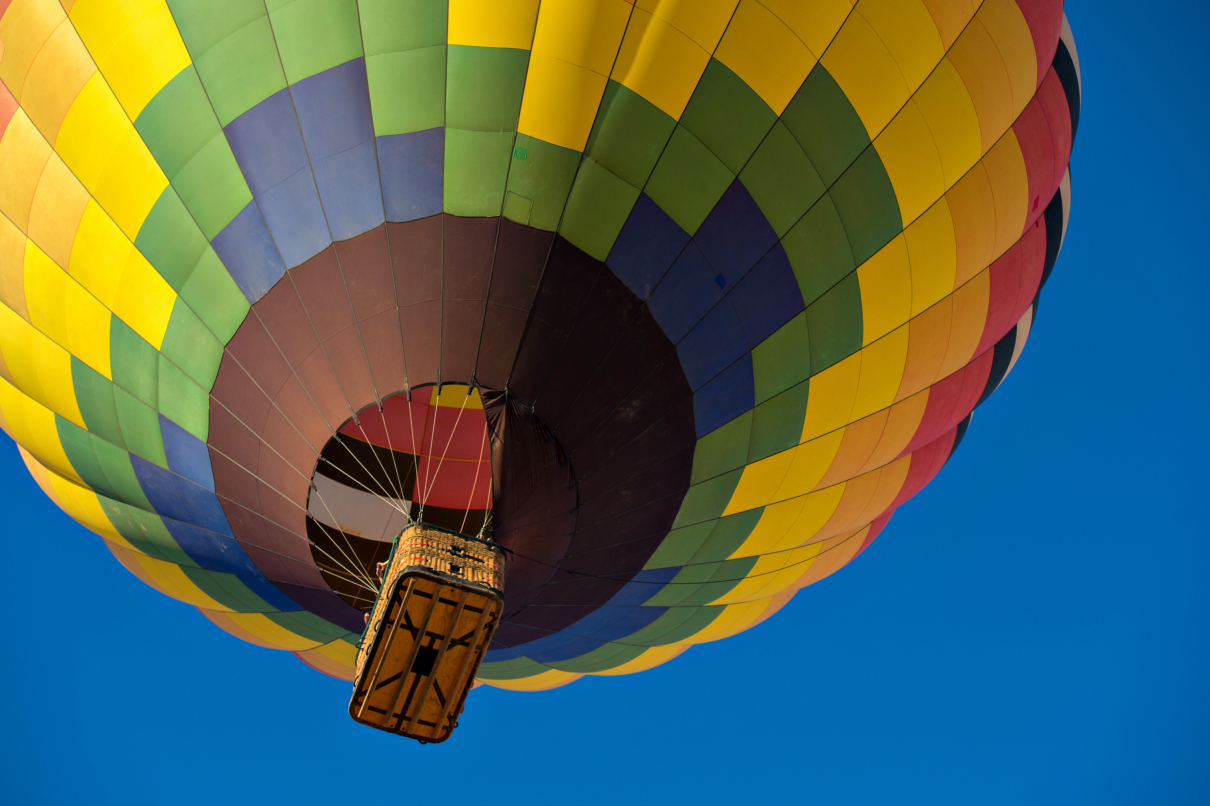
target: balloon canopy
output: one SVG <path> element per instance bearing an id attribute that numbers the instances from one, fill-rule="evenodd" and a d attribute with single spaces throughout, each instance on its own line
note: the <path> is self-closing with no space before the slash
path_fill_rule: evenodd
<path id="1" fill-rule="evenodd" d="M 0 0 L 0 420 L 43 490 L 142 580 L 246 641 L 292 652 L 319 671 L 349 680 L 373 591 L 372 569 L 410 518 L 493 538 L 508 551 L 502 622 L 478 675 L 487 685 L 532 690 L 648 668 L 768 619 L 800 589 L 838 570 L 871 544 L 896 509 L 934 477 L 963 438 L 974 408 L 998 386 L 1020 355 L 1064 234 L 1069 205 L 1068 161 L 1079 112 L 1079 68 L 1060 0 L 61 0 Z"/>

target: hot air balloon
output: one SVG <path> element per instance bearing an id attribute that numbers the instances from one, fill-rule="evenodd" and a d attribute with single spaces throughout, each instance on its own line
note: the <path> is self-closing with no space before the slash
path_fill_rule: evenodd
<path id="1" fill-rule="evenodd" d="M 221 629 L 348 681 L 382 692 L 378 726 L 436 741 L 448 736 L 471 684 L 532 691 L 649 668 L 768 619 L 802 588 L 838 570 L 868 547 L 898 508 L 940 472 L 984 401 L 1018 360 L 1063 238 L 1069 209 L 1068 161 L 1081 103 L 1077 54 L 1057 0 L 0 0 L 0 421 L 43 490 L 149 586 L 195 607 Z"/>

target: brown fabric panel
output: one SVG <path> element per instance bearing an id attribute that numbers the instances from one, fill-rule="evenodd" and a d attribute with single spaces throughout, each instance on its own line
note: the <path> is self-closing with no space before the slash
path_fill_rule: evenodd
<path id="1" fill-rule="evenodd" d="M 291 367 L 296 366 L 319 345 L 319 341 L 309 321 L 301 300 L 295 291 L 293 284 L 287 279 L 278 284 L 256 304 L 253 315 L 259 318 L 275 344 L 274 349 L 282 353 Z"/>
<path id="2" fill-rule="evenodd" d="M 551 250 L 551 255 L 532 309 L 535 317 L 549 324 L 558 331 L 566 333 L 571 330 L 582 307 L 602 271 L 608 271 L 603 263 L 592 258 L 567 242 L 561 237 L 557 237 Z"/>
<path id="3" fill-rule="evenodd" d="M 394 282 L 389 245 L 384 227 L 381 226 L 348 240 L 339 242 L 334 245 L 338 256 L 354 311 L 358 320 L 365 320 L 396 306 Z"/>
<path id="4" fill-rule="evenodd" d="M 588 473 L 578 473 L 581 501 L 586 502 L 600 495 L 608 495 L 610 490 L 654 464 L 663 462 L 671 457 L 679 456 L 691 466 L 689 470 L 678 467 L 677 472 L 684 472 L 683 482 L 688 485 L 695 443 L 686 438 L 686 432 L 693 433 L 692 400 L 687 399 L 629 443 L 609 445 L 611 452 L 608 458 L 596 464 Z"/>
<path id="5" fill-rule="evenodd" d="M 315 454 L 319 453 L 333 432 L 302 385 L 297 376 L 291 376 L 273 401 L 282 415 L 301 435 Z"/>
<path id="6" fill-rule="evenodd" d="M 376 402 L 375 383 L 370 371 L 359 328 L 354 325 L 339 331 L 323 343 L 332 366 L 336 372 L 344 394 L 355 410 Z"/>
<path id="7" fill-rule="evenodd" d="M 333 371 L 329 359 L 322 349 L 316 349 L 296 370 L 298 378 L 307 394 L 311 397 L 323 417 L 333 431 L 338 430 L 353 414 Z"/>
<path id="8" fill-rule="evenodd" d="M 259 440 L 254 432 L 241 422 L 222 404 L 212 400 L 210 408 L 210 423 L 208 445 L 246 468 L 254 468 L 259 454 Z"/>
<path id="9" fill-rule="evenodd" d="M 423 384 L 439 382 L 440 358 L 441 304 L 439 298 L 399 309 L 399 318 L 404 340 L 404 351 L 408 373 L 408 382 L 411 387 Z"/>
<path id="10" fill-rule="evenodd" d="M 290 278 L 294 284 L 320 340 L 325 342 L 334 334 L 355 322 L 334 246 L 330 246 L 318 254 L 290 271 Z"/>
<path id="11" fill-rule="evenodd" d="M 494 636 L 489 649 L 505 649 L 545 637 L 550 634 L 549 631 L 514 623 L 507 621 L 503 621 Z"/>
<path id="12" fill-rule="evenodd" d="M 482 385 L 492 389 L 502 389 L 507 381 L 529 315 L 525 311 L 489 303 L 484 318 L 482 339 L 475 369 L 476 380 Z"/>
<path id="13" fill-rule="evenodd" d="M 248 468 L 256 465 L 241 466 L 212 449 L 210 453 L 215 481 L 216 490 L 234 530 L 238 521 L 247 520 L 247 512 L 256 513 L 260 504 L 255 477 Z M 253 535 L 263 535 L 263 530 L 256 526 Z M 237 531 L 236 537 L 242 539 Z"/>
<path id="14" fill-rule="evenodd" d="M 442 297 L 446 300 L 486 300 L 499 218 L 465 218 L 445 214 L 444 229 L 444 251 L 442 269 Z"/>
<path id="15" fill-rule="evenodd" d="M 294 574 L 301 584 L 325 587 L 318 569 L 314 567 L 309 542 L 305 536 L 305 518 L 300 524 L 300 535 L 268 520 L 265 523 L 265 529 L 276 551 L 289 560 L 293 560 L 298 567 Z"/>
<path id="16" fill-rule="evenodd" d="M 395 276 L 395 282 L 398 304 L 403 308 L 417 303 L 441 298 L 442 240 L 442 215 L 429 218 L 401 223 L 387 223 L 386 227 Z"/>
<path id="17" fill-rule="evenodd" d="M 251 545 L 245 545 L 244 547 L 249 556 L 270 582 L 282 582 L 290 584 L 300 584 L 295 572 L 300 564 L 278 554 L 272 549 L 267 549 Z"/>
<path id="18" fill-rule="evenodd" d="M 265 393 L 271 397 L 276 393 L 290 373 L 290 368 L 258 317 L 254 313 L 247 317 L 235 335 L 228 344 L 225 351 L 246 370 L 248 374 Z"/>
<path id="19" fill-rule="evenodd" d="M 262 444 L 256 471 L 257 478 L 262 482 L 298 507 L 305 508 L 309 489 L 309 471 L 305 477 L 300 475 L 301 471 L 291 465 L 268 445 Z"/>
<path id="20" fill-rule="evenodd" d="M 528 405 L 532 405 L 540 388 L 548 376 L 550 367 L 562 346 L 566 334 L 538 319 L 530 318 L 525 327 L 522 343 L 517 353 L 515 364 L 507 381 L 510 391 Z"/>
<path id="21" fill-rule="evenodd" d="M 561 574 L 546 586 L 534 602 L 535 606 L 548 607 L 554 606 L 569 612 L 572 608 L 583 607 L 596 608 L 605 604 L 624 587 L 628 579 L 602 579 L 573 575 Z M 658 589 L 653 585 L 652 594 Z"/>
<path id="22" fill-rule="evenodd" d="M 267 483 L 258 479 L 257 484 L 258 493 L 260 498 L 259 512 L 268 522 L 265 528 L 274 523 L 283 528 L 305 535 L 305 499 L 301 508 L 299 504 L 291 501 L 269 487 Z"/>
<path id="23" fill-rule="evenodd" d="M 384 398 L 407 388 L 407 380 L 404 362 L 403 346 L 397 310 L 393 306 L 360 323 L 361 335 L 371 371 L 380 396 Z"/>
<path id="24" fill-rule="evenodd" d="M 507 307 L 528 311 L 533 303 L 540 278 L 555 234 L 529 228 L 506 219 L 501 219 L 498 242 L 494 259 L 489 297 L 490 302 Z"/>
<path id="25" fill-rule="evenodd" d="M 609 489 L 605 494 L 581 502 L 577 523 L 583 529 L 615 518 L 652 502 L 679 494 L 683 497 L 688 488 L 692 462 L 692 452 L 686 451 L 652 465 Z"/>
<path id="26" fill-rule="evenodd" d="M 651 554 L 634 553 L 633 546 L 654 537 L 657 545 L 667 533 L 683 498 L 683 492 L 667 498 L 652 502 L 609 519 L 577 530 L 563 565 L 570 570 L 601 575 L 637 573 Z"/>
<path id="27" fill-rule="evenodd" d="M 281 411 L 275 408 L 270 414 L 261 435 L 262 442 L 282 456 L 286 462 L 300 473 L 304 480 L 309 479 L 318 454 Z"/>
<path id="28" fill-rule="evenodd" d="M 448 299 L 443 302 L 441 329 L 441 383 L 472 383 L 480 332 L 483 320 L 485 303 L 481 301 Z"/>

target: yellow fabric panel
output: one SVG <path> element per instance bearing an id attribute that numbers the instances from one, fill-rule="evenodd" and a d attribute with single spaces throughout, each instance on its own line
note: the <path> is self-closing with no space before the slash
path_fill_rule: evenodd
<path id="1" fill-rule="evenodd" d="M 636 8 L 631 17 L 611 77 L 653 104 L 676 120 L 681 116 L 710 58 L 710 54 L 682 32 L 640 8 Z"/>
<path id="2" fill-rule="evenodd" d="M 921 0 L 860 0 L 854 12 L 860 14 L 871 26 L 888 48 L 910 91 L 915 91 L 925 80 L 944 55 L 944 48 L 940 34 L 930 12 Z"/>
<path id="3" fill-rule="evenodd" d="M 843 91 L 861 119 L 871 139 L 875 138 L 900 109 L 910 96 L 911 92 L 890 51 L 866 19 L 857 12 L 850 15 L 830 46 L 820 59 L 822 63 Z"/>
<path id="4" fill-rule="evenodd" d="M 771 502 L 774 493 L 784 479 L 798 449 L 794 448 L 779 453 L 748 465 L 744 469 L 738 484 L 723 514 L 724 516 L 757 508 Z"/>
<path id="5" fill-rule="evenodd" d="M 954 225 L 947 199 L 943 197 L 907 228 L 905 235 L 911 275 L 911 316 L 915 317 L 951 293 L 953 289 L 957 265 Z"/>
<path id="6" fill-rule="evenodd" d="M 133 240 L 151 208 L 168 182 L 102 77 L 98 73 L 87 83 L 65 118 L 55 143 L 55 149 L 98 202 L 128 237 Z"/>
<path id="7" fill-rule="evenodd" d="M 0 212 L 24 232 L 27 228 L 35 191 L 40 177 L 50 156 L 51 149 L 25 113 L 19 108 L 14 114 L 0 140 Z"/>
<path id="8" fill-rule="evenodd" d="M 853 518 L 850 528 L 855 528 L 868 524 L 888 510 L 901 491 L 907 478 L 911 462 L 911 455 L 896 460 L 879 470 L 878 483 L 864 510 Z"/>
<path id="9" fill-rule="evenodd" d="M 289 650 L 301 650 L 312 649 L 321 645 L 321 642 L 300 636 L 259 613 L 241 613 L 229 612 L 227 617 L 238 626 L 274 647 Z M 226 611 L 230 609 L 220 606 L 209 609 Z"/>
<path id="10" fill-rule="evenodd" d="M 482 401 L 477 389 L 457 384 L 448 384 L 434 397 L 430 397 L 429 405 L 468 410 L 483 409 Z"/>
<path id="11" fill-rule="evenodd" d="M 570 64 L 580 66 L 604 76 L 609 76 L 633 6 L 623 0 L 544 0 L 541 5 L 532 48 L 535 54 L 542 53 Z"/>
<path id="12" fill-rule="evenodd" d="M 296 652 L 297 656 L 310 666 L 330 676 L 351 682 L 356 674 L 352 661 L 345 662 L 337 657 L 333 657 L 331 653 L 340 652 L 338 648 L 332 649 L 334 644 L 341 644 L 352 647 L 341 639 L 310 650 L 301 650 Z"/>
<path id="13" fill-rule="evenodd" d="M 833 461 L 843 440 L 844 430 L 842 427 L 800 445 L 794 449 L 793 461 L 780 485 L 777 489 L 772 500 L 779 501 L 802 495 L 816 488 Z"/>
<path id="14" fill-rule="evenodd" d="M 450 44 L 521 49 L 530 49 L 540 0 L 449 0 L 447 37 Z"/>
<path id="15" fill-rule="evenodd" d="M 69 21 L 64 18 L 31 65 L 20 99 L 22 106 L 49 141 L 55 138 L 72 103 L 92 76 L 96 75 L 96 68 Z"/>
<path id="16" fill-rule="evenodd" d="M 996 215 L 996 238 L 992 256 L 993 261 L 1014 245 L 1022 235 L 1028 212 L 1028 175 L 1021 149 L 1015 134 L 1011 129 L 987 154 L 982 161 L 991 187 Z"/>
<path id="17" fill-rule="evenodd" d="M 795 585 L 796 590 L 816 582 L 834 573 L 848 563 L 860 549 L 869 529 L 867 525 L 858 530 L 832 538 L 824 542 L 820 555 L 811 565 Z"/>
<path id="18" fill-rule="evenodd" d="M 52 498 L 61 509 L 82 525 L 101 536 L 107 541 L 133 551 L 134 547 L 118 532 L 103 510 L 98 495 L 94 492 L 48 470 L 45 470 L 48 482 L 55 492 Z M 30 456 L 31 461 L 38 461 Z"/>
<path id="19" fill-rule="evenodd" d="M 818 59 L 791 29 L 771 11 L 756 0 L 741 0 L 714 56 L 738 75 L 779 115 L 783 112 Z"/>
<path id="20" fill-rule="evenodd" d="M 63 349 L 6 306 L 0 306 L 0 348 L 9 374 L 14 384 L 33 399 L 82 428 L 86 427 L 77 404 L 72 380 L 70 355 Z"/>
<path id="21" fill-rule="evenodd" d="M 44 465 L 58 474 L 84 485 L 83 481 L 71 466 L 59 440 L 53 412 L 28 396 L 16 387 L 0 379 L 0 409 L 9 434 L 20 445 L 27 449 Z"/>
<path id="22" fill-rule="evenodd" d="M 962 79 L 978 115 L 981 137 L 981 149 L 984 154 L 1011 125 L 1014 118 L 1012 88 L 1007 70 L 990 35 L 979 20 L 975 18 L 950 50 L 947 59 L 952 63 Z"/>
<path id="23" fill-rule="evenodd" d="M 112 379 L 109 356 L 110 312 L 72 278 L 56 265 L 31 242 L 27 241 L 25 260 L 25 294 L 30 320 L 34 326 L 72 354 L 106 377 Z"/>
<path id="24" fill-rule="evenodd" d="M 27 232 L 29 237 L 59 266 L 69 266 L 71 250 L 82 215 L 91 197 L 57 155 L 52 154 L 43 171 L 34 194 Z"/>
<path id="25" fill-rule="evenodd" d="M 942 196 L 947 187 L 941 158 L 931 131 L 915 100 L 910 100 L 874 142 L 874 146 L 883 163 L 894 189 L 903 221 L 911 222 Z"/>
<path id="26" fill-rule="evenodd" d="M 989 265 L 992 261 L 996 243 L 996 208 L 991 186 L 985 166 L 980 162 L 948 192 L 946 197 L 954 225 L 956 264 L 954 287 L 959 287 Z"/>
<path id="27" fill-rule="evenodd" d="M 63 10 L 55 0 L 14 0 L 0 18 L 0 41 L 5 43 L 3 58 L 0 62 L 0 78 L 20 103 L 22 98 L 23 88 L 31 65 L 52 34 L 64 19 Z"/>
<path id="28" fill-rule="evenodd" d="M 721 640 L 743 631 L 762 615 L 766 607 L 765 598 L 753 600 L 740 600 L 736 603 L 727 602 L 723 612 L 708 625 L 689 639 L 696 644 Z M 740 583 L 741 587 L 747 583 Z"/>
<path id="29" fill-rule="evenodd" d="M 71 253 L 69 268 L 71 275 L 141 336 L 159 350 L 177 297 L 175 292 L 94 201 L 90 201 L 81 218 Z"/>
<path id="30" fill-rule="evenodd" d="M 851 12 L 853 4 L 851 0 L 760 0 L 760 2 L 788 26 L 804 43 L 817 58 L 824 52 Z"/>
<path id="31" fill-rule="evenodd" d="M 355 646 L 339 639 L 322 645 L 311 651 L 321 654 L 335 662 L 352 669 L 356 661 L 357 650 Z"/>
<path id="32" fill-rule="evenodd" d="M 748 557 L 783 551 L 810 543 L 815 535 L 829 519 L 843 496 L 844 483 L 769 505 L 747 539 L 732 554 L 729 559 Z"/>
<path id="33" fill-rule="evenodd" d="M 976 15 L 994 42 L 1008 74 L 1012 90 L 1013 120 L 1022 112 L 1034 95 L 1038 82 L 1036 53 L 1034 49 L 1032 34 L 1022 13 L 1015 0 L 985 0 Z"/>
<path id="34" fill-rule="evenodd" d="M 912 306 L 912 274 L 905 235 L 901 233 L 857 269 L 861 298 L 863 333 L 863 345 L 869 345 L 905 322 L 910 318 Z"/>
<path id="35" fill-rule="evenodd" d="M 953 298 L 946 297 L 913 319 L 909 324 L 910 331 L 908 353 L 903 378 L 895 400 L 902 400 L 930 386 L 937 380 L 949 341 L 952 322 Z"/>
<path id="36" fill-rule="evenodd" d="M 861 353 L 860 351 L 815 375 L 811 378 L 808 400 L 800 443 L 842 427 L 848 423 L 856 393 L 860 374 Z"/>
<path id="37" fill-rule="evenodd" d="M 922 114 L 932 135 L 941 161 L 945 188 L 951 187 L 982 157 L 982 142 L 978 116 L 971 97 L 953 64 L 947 59 L 943 59 L 916 94 L 913 101 Z"/>
<path id="38" fill-rule="evenodd" d="M 164 0 L 80 0 L 71 9 L 70 17 L 78 33 L 94 57 L 98 67 L 131 119 L 135 119 L 157 92 L 191 62 L 168 7 Z"/>
<path id="39" fill-rule="evenodd" d="M 636 8 L 650 13 L 683 33 L 705 50 L 712 53 L 716 48 L 738 4 L 738 0 L 636 0 Z"/>
<path id="40" fill-rule="evenodd" d="M 977 11 L 979 4 L 979 0 L 922 0 L 925 6 L 932 17 L 942 41 L 943 48 L 948 49 L 960 36 L 962 32 Z"/>
<path id="41" fill-rule="evenodd" d="M 850 415 L 850 421 L 859 420 L 892 405 L 903 376 L 909 346 L 909 326 L 904 324 L 884 337 L 864 348 L 856 397 Z"/>
<path id="42" fill-rule="evenodd" d="M 141 564 L 136 560 L 140 553 L 103 539 L 102 542 L 120 564 L 130 573 L 146 585 L 163 595 L 171 597 L 172 594 L 159 585 L 157 581 L 151 577 Z"/>
<path id="43" fill-rule="evenodd" d="M 647 649 L 639 656 L 625 663 L 611 669 L 588 673 L 594 676 L 614 676 L 634 673 L 648 670 L 669 661 L 683 653 L 692 645 L 688 643 L 653 647 Z"/>
<path id="44" fill-rule="evenodd" d="M 540 674 L 514 680 L 495 680 L 485 679 L 480 682 L 493 687 L 507 690 L 532 692 L 548 690 L 569 684 L 581 678 L 582 674 L 560 671 L 553 668 Z"/>
<path id="45" fill-rule="evenodd" d="M 915 435 L 926 410 L 930 392 L 927 389 L 897 403 L 890 408 L 885 429 L 876 448 L 859 472 L 865 473 L 888 464 L 901 454 Z"/>
<path id="46" fill-rule="evenodd" d="M 845 427 L 845 433 L 836 455 L 827 471 L 817 486 L 825 488 L 840 483 L 857 475 L 877 446 L 885 429 L 889 412 L 889 408 L 856 420 Z"/>
<path id="47" fill-rule="evenodd" d="M 584 149 L 607 82 L 606 76 L 535 51 L 530 58 L 523 101 L 517 131 L 578 152 Z"/>
<path id="48" fill-rule="evenodd" d="M 725 594 L 708 603 L 714 605 L 728 605 L 727 610 L 707 628 L 706 632 L 725 633 L 716 637 L 724 637 L 747 628 L 763 612 L 767 598 L 791 587 L 809 567 L 819 552 L 821 544 L 816 544 L 759 557 L 746 578 Z M 718 640 L 714 637 L 704 637 L 700 633 L 691 640 L 698 641 Z M 743 625 L 731 632 L 737 621 Z"/>
<path id="49" fill-rule="evenodd" d="M 946 353 L 937 380 L 947 377 L 965 366 L 972 358 L 985 326 L 990 294 L 990 272 L 984 271 L 977 275 L 953 294 L 953 318 Z"/>
<path id="50" fill-rule="evenodd" d="M 0 301 L 24 318 L 28 319 L 28 312 L 25 299 L 24 282 L 24 266 L 26 246 L 26 238 L 9 219 L 0 215 Z"/>
<path id="51" fill-rule="evenodd" d="M 138 564 L 153 582 L 155 587 L 173 598 L 199 608 L 223 612 L 229 609 L 202 591 L 182 570 L 178 565 L 164 561 L 133 551 L 128 557 Z"/>
<path id="52" fill-rule="evenodd" d="M 52 473 L 21 445 L 17 444 L 18 451 L 29 472 L 44 494 L 57 506 L 63 509 L 63 505 L 59 500 L 57 492 L 51 481 Z"/>
<path id="53" fill-rule="evenodd" d="M 199 607 L 198 611 L 217 626 L 229 634 L 243 641 L 262 647 L 272 649 L 280 649 L 282 648 L 249 632 L 231 620 L 229 612 L 221 612 Z"/>

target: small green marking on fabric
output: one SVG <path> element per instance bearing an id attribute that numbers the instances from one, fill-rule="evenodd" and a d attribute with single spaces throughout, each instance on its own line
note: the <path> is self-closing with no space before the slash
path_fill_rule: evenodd
<path id="1" fill-rule="evenodd" d="M 525 148 L 519 146 L 515 146 L 513 150 L 513 155 L 515 159 L 522 160 L 527 160 L 528 154 L 528 150 Z"/>

